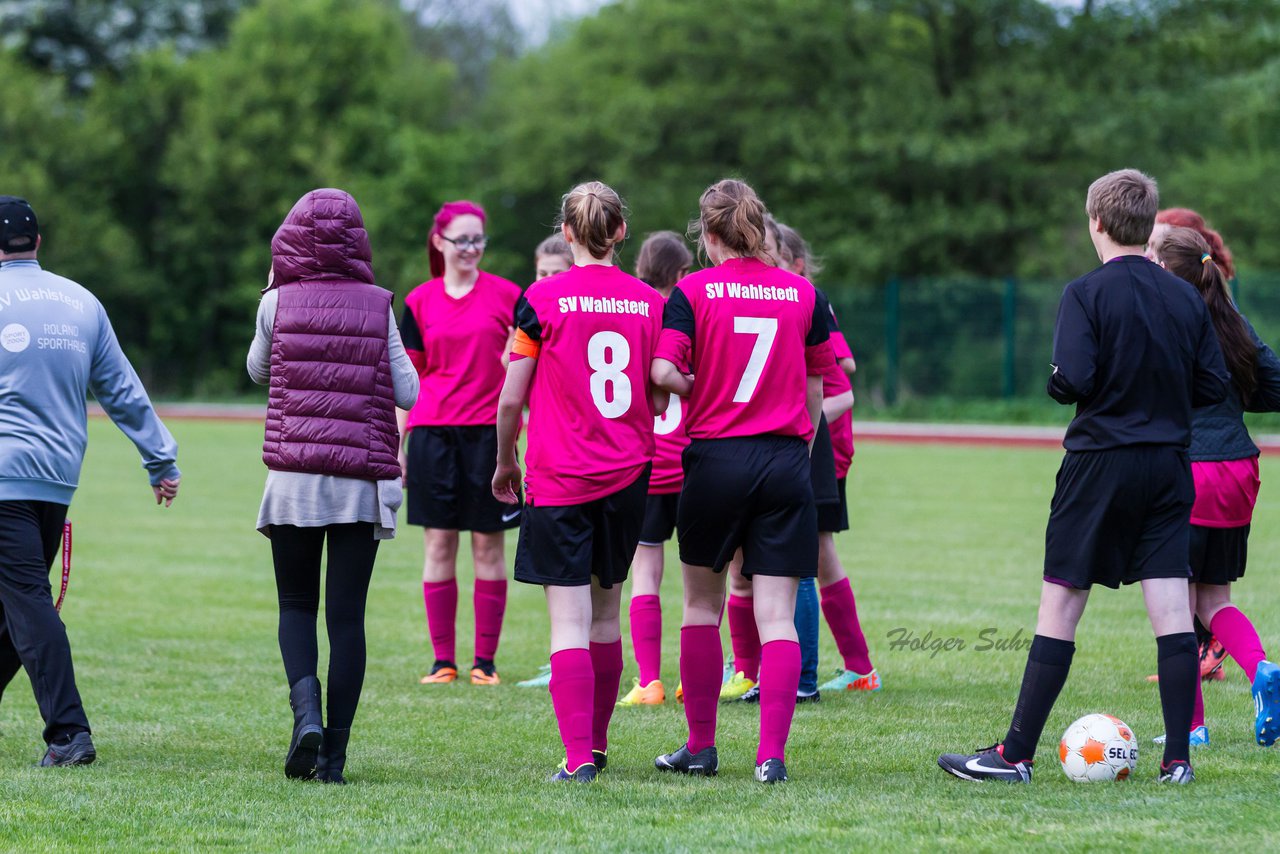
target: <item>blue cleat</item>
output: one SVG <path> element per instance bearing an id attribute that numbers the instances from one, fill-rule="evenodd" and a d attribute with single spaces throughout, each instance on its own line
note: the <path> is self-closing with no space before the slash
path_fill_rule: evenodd
<path id="1" fill-rule="evenodd" d="M 1205 725 L 1200 725 L 1192 730 L 1189 735 L 1189 747 L 1210 746 L 1210 739 L 1209 734 Z M 1163 734 L 1153 739 L 1154 744 L 1163 745 L 1166 741 L 1166 736 Z"/>
<path id="2" fill-rule="evenodd" d="M 1255 736 L 1258 744 L 1265 747 L 1273 745 L 1280 736 L 1280 666 L 1265 660 L 1259 664 L 1252 685 L 1252 693 L 1256 710 L 1255 727 Z"/>

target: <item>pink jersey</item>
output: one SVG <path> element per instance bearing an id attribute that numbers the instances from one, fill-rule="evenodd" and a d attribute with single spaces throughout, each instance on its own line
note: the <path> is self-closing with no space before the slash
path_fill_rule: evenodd
<path id="1" fill-rule="evenodd" d="M 831 325 L 830 328 L 830 334 L 834 355 L 837 360 L 848 359 L 853 359 L 854 357 L 849 344 L 840 329 L 833 309 L 829 305 Z"/>
<path id="2" fill-rule="evenodd" d="M 506 373 L 501 361 L 514 320 L 515 306 L 522 290 L 515 283 L 482 271 L 471 291 L 458 300 L 448 295 L 442 278 L 433 279 L 415 288 L 407 297 L 400 331 L 407 353 L 419 371 L 421 391 L 407 421 L 406 429 L 422 426 L 464 426 L 497 424 L 497 401 Z"/>
<path id="3" fill-rule="evenodd" d="M 814 431 L 806 406 L 806 376 L 821 376 L 834 359 L 829 337 L 826 302 L 806 279 L 753 258 L 733 258 L 717 266 L 690 274 L 678 283 L 667 304 L 657 356 L 680 366 L 691 364 L 694 382 L 686 417 L 687 434 L 693 439 L 737 437 L 773 434 L 811 439 Z"/>
<path id="4" fill-rule="evenodd" d="M 682 453 L 690 441 L 685 429 L 684 418 L 688 405 L 688 401 L 676 395 L 671 395 L 670 403 L 666 412 L 656 418 L 654 425 L 655 446 L 652 471 L 649 484 L 649 494 L 665 494 L 681 492 L 683 481 Z"/>
<path id="5" fill-rule="evenodd" d="M 852 412 L 850 409 L 828 425 L 832 444 L 837 478 L 843 478 L 847 476 L 854 453 L 852 423 Z M 853 391 L 848 377 L 840 367 L 833 361 L 828 369 L 823 372 L 823 395 L 825 399 Z"/>
<path id="6" fill-rule="evenodd" d="M 585 265 L 538 281 L 529 287 L 517 311 L 517 354 L 537 358 L 530 400 L 526 485 L 529 500 L 536 505 L 559 506 L 586 503 L 609 495 L 633 483 L 653 458 L 655 417 L 648 370 L 661 332 L 663 299 L 652 288 L 613 266 Z"/>
<path id="7" fill-rule="evenodd" d="M 1258 457 L 1252 456 L 1245 459 L 1191 463 L 1196 495 L 1190 520 L 1193 525 L 1215 528 L 1232 528 L 1250 524 L 1260 485 Z"/>

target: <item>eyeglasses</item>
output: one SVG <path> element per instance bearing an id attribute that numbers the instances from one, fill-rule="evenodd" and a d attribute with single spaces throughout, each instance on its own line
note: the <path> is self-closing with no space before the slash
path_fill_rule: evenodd
<path id="1" fill-rule="evenodd" d="M 482 250 L 485 248 L 487 241 L 486 237 L 482 235 L 474 236 L 465 236 L 457 238 L 449 238 L 441 235 L 442 239 L 454 245 L 455 248 L 462 251 L 471 250 Z"/>

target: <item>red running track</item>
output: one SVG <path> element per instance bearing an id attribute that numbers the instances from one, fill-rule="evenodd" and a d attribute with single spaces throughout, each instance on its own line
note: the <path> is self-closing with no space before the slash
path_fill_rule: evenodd
<path id="1" fill-rule="evenodd" d="M 934 444 L 979 447 L 1015 447 L 1061 449 L 1065 427 L 1047 427 L 971 424 L 946 424 L 864 421 L 854 421 L 855 439 L 910 444 Z M 223 421 L 262 422 L 265 417 L 265 406 L 253 404 L 161 404 L 156 407 L 162 418 Z M 1263 451 L 1280 451 L 1280 435 L 1260 435 L 1252 438 Z M 90 403 L 90 415 L 103 416 L 102 408 Z"/>

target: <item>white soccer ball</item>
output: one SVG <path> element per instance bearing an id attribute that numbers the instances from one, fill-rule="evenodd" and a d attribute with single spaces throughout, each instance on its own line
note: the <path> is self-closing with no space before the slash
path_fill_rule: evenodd
<path id="1" fill-rule="evenodd" d="M 1059 754 L 1063 772 L 1074 782 L 1095 782 L 1127 779 L 1136 766 L 1138 758 L 1138 742 L 1133 732 L 1124 722 L 1113 716 L 1105 714 L 1091 714 L 1078 719 L 1067 728 L 1060 741 Z"/>

